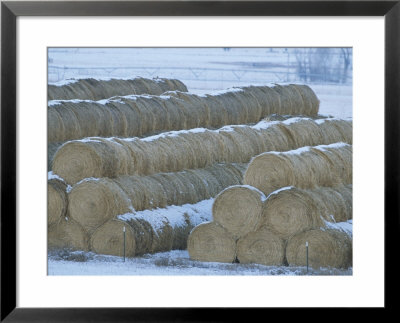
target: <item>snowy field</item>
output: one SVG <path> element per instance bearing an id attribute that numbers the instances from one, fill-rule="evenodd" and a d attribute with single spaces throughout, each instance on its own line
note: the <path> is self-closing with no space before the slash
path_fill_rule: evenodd
<path id="1" fill-rule="evenodd" d="M 49 84 L 59 84 L 68 79 L 76 79 L 90 77 L 99 79 L 120 78 L 131 78 L 137 76 L 148 78 L 158 77 L 179 79 L 187 86 L 190 92 L 202 94 L 217 90 L 222 90 L 232 87 L 251 85 L 265 85 L 295 83 L 305 84 L 299 78 L 296 72 L 296 49 L 274 48 L 233 48 L 226 50 L 219 48 L 123 48 L 116 49 L 105 48 L 54 48 L 49 50 L 48 59 L 49 63 L 48 76 Z M 345 84 L 329 83 L 307 83 L 315 92 L 321 101 L 320 108 L 320 113 L 342 118 L 352 117 L 352 79 L 351 72 Z M 339 55 L 332 54 L 331 60 L 337 60 Z"/>
<path id="2" fill-rule="evenodd" d="M 122 49 L 100 48 L 55 48 L 49 50 L 48 61 L 48 80 L 50 84 L 62 84 L 65 80 L 90 77 L 101 79 L 142 77 L 146 78 L 161 77 L 178 79 L 185 83 L 190 92 L 202 94 L 237 86 L 300 83 L 295 71 L 296 56 L 293 49 L 275 48 L 233 48 L 226 50 L 219 48 L 180 48 L 142 48 Z M 352 275 L 352 268 L 343 270 L 324 268 L 314 269 L 302 267 L 273 267 L 254 264 L 228 264 L 192 261 L 186 250 L 173 250 L 173 251 L 151 254 L 124 260 L 120 257 L 100 255 L 89 252 L 76 252 L 61 251 L 48 254 L 48 275 L 54 275 Z M 308 83 L 320 99 L 320 114 L 329 115 L 340 118 L 352 118 L 352 79 L 350 75 L 346 84 L 320 83 Z M 208 214 L 203 215 L 203 219 L 211 219 L 211 209 Z M 352 222 L 347 225 L 347 230 L 352 229 Z"/>
<path id="3" fill-rule="evenodd" d="M 352 268 L 346 269 L 323 268 L 315 269 L 303 267 L 275 266 L 267 266 L 256 264 L 225 263 L 192 261 L 189 257 L 187 250 L 173 250 L 171 251 L 145 255 L 141 257 L 129 258 L 124 259 L 120 257 L 103 255 L 99 255 L 91 252 L 83 252 L 79 251 L 71 252 L 62 252 L 50 254 L 48 260 L 48 274 L 52 275 L 163 275 L 268 275 L 352 275 Z"/>

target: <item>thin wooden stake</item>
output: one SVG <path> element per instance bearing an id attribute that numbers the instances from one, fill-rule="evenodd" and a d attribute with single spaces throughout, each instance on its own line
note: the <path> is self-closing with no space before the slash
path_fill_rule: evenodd
<path id="1" fill-rule="evenodd" d="M 306 241 L 306 259 L 307 273 L 308 273 L 309 262 L 308 257 L 308 241 Z"/>
<path id="2" fill-rule="evenodd" d="M 124 240 L 123 253 L 124 261 L 125 263 L 126 251 L 126 229 L 124 225 L 123 230 Z"/>

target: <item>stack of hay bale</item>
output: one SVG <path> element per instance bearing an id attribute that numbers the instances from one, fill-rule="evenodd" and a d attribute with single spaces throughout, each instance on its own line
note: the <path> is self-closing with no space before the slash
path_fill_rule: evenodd
<path id="1" fill-rule="evenodd" d="M 328 144 L 339 141 L 351 143 L 351 121 L 332 118 L 319 119 L 297 118 L 274 122 L 262 121 L 257 124 L 248 124 L 249 120 L 257 121 L 271 113 L 317 115 L 319 102 L 312 90 L 305 86 L 284 86 L 243 88 L 212 95 L 198 96 L 178 90 L 160 95 L 118 97 L 99 102 L 74 100 L 49 104 L 49 111 L 55 107 L 58 114 L 49 115 L 49 133 L 70 133 L 78 138 L 71 140 L 63 135 L 55 135 L 56 140 L 69 140 L 55 148 L 54 159 L 50 157 L 52 173 L 60 177 L 63 184 L 60 189 L 66 197 L 65 207 L 55 212 L 51 206 L 54 194 L 49 192 L 49 217 L 57 219 L 49 221 L 49 247 L 65 247 L 82 250 L 91 250 L 106 254 L 121 255 L 121 240 L 123 227 L 129 247 L 126 251 L 129 256 L 186 247 L 186 240 L 191 229 L 207 218 L 199 220 L 195 212 L 181 215 L 179 222 L 172 217 L 159 215 L 156 220 L 148 213 L 143 217 L 141 212 L 157 209 L 159 214 L 173 205 L 196 204 L 214 197 L 229 186 L 243 184 L 244 173 L 251 158 L 265 151 L 285 151 L 307 145 Z M 246 124 L 213 129 L 213 127 L 244 120 Z M 160 134 L 141 138 L 131 137 L 133 133 L 147 135 L 160 130 Z M 149 113 L 148 102 L 158 103 Z M 255 119 L 251 119 L 252 111 L 257 111 Z M 206 128 L 194 128 L 203 122 Z M 85 118 L 85 112 L 92 114 L 90 118 Z M 162 132 L 166 129 L 175 129 L 178 131 Z M 110 133 L 121 137 L 107 137 Z M 120 132 L 112 132 L 117 129 L 124 129 Z"/>
<path id="2" fill-rule="evenodd" d="M 214 201 L 212 221 L 194 228 L 190 234 L 188 241 L 188 249 L 190 257 L 195 260 L 224 262 L 257 263 L 267 265 L 306 265 L 306 242 L 309 243 L 309 264 L 313 267 L 325 267 L 346 268 L 352 265 L 352 235 L 334 227 L 332 223 L 345 222 L 352 219 L 352 146 L 344 143 L 335 144 L 301 148 L 284 152 L 266 152 L 253 158 L 249 164 L 244 177 L 244 186 L 232 186 L 221 192 Z"/>
<path id="3" fill-rule="evenodd" d="M 291 85 L 270 87 L 266 86 L 234 88 L 226 91 L 201 96 L 185 92 L 186 87 L 177 84 L 174 88 L 175 80 L 171 85 L 170 90 L 161 95 L 156 91 L 143 95 L 133 95 L 134 89 L 127 95 L 123 96 L 119 93 L 130 86 L 129 80 L 123 81 L 119 79 L 118 83 L 125 82 L 121 88 L 110 86 L 109 81 L 99 81 L 92 91 L 96 93 L 107 87 L 108 99 L 93 102 L 91 95 L 81 94 L 81 99 L 67 100 L 53 100 L 48 102 L 48 141 L 52 148 L 49 151 L 49 160 L 51 160 L 56 149 L 66 141 L 90 137 L 106 137 L 115 136 L 127 138 L 135 136 L 148 136 L 152 134 L 173 130 L 192 129 L 199 127 L 203 127 L 216 129 L 225 125 L 255 123 L 272 114 L 287 115 L 302 115 L 316 118 L 318 113 L 319 100 L 311 89 L 304 85 Z M 82 80 L 64 87 L 78 86 L 88 80 Z"/>

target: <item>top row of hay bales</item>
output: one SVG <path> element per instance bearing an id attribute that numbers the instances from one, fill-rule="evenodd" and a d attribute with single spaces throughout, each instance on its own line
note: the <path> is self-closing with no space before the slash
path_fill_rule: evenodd
<path id="1" fill-rule="evenodd" d="M 91 78 L 77 80 L 61 85 L 48 85 L 48 100 L 69 100 L 73 99 L 90 100 L 99 100 L 109 98 L 113 96 L 120 96 L 134 94 L 146 94 L 159 95 L 166 91 L 177 90 L 187 92 L 187 87 L 180 81 L 175 79 L 157 78 L 149 79 L 138 77 L 137 78 L 127 79 L 98 80 Z"/>
<path id="2" fill-rule="evenodd" d="M 107 100 L 99 101 L 55 101 L 49 102 L 48 113 L 48 142 L 60 142 L 94 136 L 105 137 L 113 136 L 124 137 L 142 136 L 165 131 L 198 128 L 196 127 L 217 128 L 225 125 L 254 123 L 271 114 L 317 116 L 319 108 L 319 101 L 312 89 L 305 85 L 293 85 L 277 85 L 273 87 L 263 86 L 251 86 L 231 89 L 213 94 L 199 95 L 178 91 L 165 92 L 162 96 L 136 95 L 113 97 Z"/>

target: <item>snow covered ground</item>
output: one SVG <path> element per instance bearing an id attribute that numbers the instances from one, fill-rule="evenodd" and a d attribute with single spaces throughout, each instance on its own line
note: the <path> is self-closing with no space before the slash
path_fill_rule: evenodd
<path id="1" fill-rule="evenodd" d="M 128 78 L 138 76 L 149 78 L 157 77 L 175 78 L 183 81 L 191 92 L 202 94 L 217 90 L 222 90 L 232 87 L 251 85 L 269 85 L 273 83 L 303 83 L 296 78 L 294 66 L 295 56 L 291 50 L 287 51 L 283 48 L 268 49 L 264 48 L 234 48 L 227 50 L 220 48 L 133 48 L 129 49 L 95 48 L 54 48 L 49 50 L 48 60 L 49 64 L 48 75 L 48 83 L 59 84 L 67 79 L 91 77 L 100 79 L 115 78 Z M 305 267 L 273 267 L 254 264 L 226 264 L 207 262 L 192 261 L 186 250 L 175 250 L 123 260 L 119 257 L 100 255 L 90 252 L 76 252 L 61 251 L 48 254 L 48 275 L 55 275 L 352 275 L 352 268 L 342 270 L 325 268 L 307 270 Z M 352 87 L 351 76 L 347 84 L 308 84 L 315 92 L 321 101 L 319 113 L 340 118 L 352 118 Z M 202 216 L 211 220 L 211 213 Z"/>
<path id="2" fill-rule="evenodd" d="M 145 255 L 141 257 L 129 258 L 124 259 L 120 257 L 112 256 L 100 255 L 90 252 L 83 252 L 79 251 L 71 252 L 66 251 L 57 253 L 50 254 L 48 260 L 48 275 L 352 275 L 352 268 L 346 269 L 323 268 L 317 269 L 309 268 L 308 273 L 306 267 L 272 266 L 267 266 L 256 264 L 222 263 L 194 261 L 189 258 L 189 253 L 185 250 L 173 250 L 171 251 Z"/>

